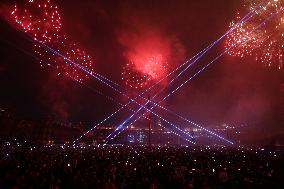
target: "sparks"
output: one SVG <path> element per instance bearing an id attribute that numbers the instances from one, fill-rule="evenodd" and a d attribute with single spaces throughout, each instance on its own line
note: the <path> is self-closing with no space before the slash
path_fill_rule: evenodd
<path id="1" fill-rule="evenodd" d="M 283 66 L 284 34 L 284 15 L 283 11 L 284 7 L 284 0 L 278 0 L 268 1 L 268 0 L 264 3 L 258 4 L 262 1 L 245 1 L 245 7 L 250 10 L 257 9 L 256 15 L 248 22 L 240 25 L 237 30 L 227 37 L 225 44 L 225 48 L 229 49 L 228 54 L 232 56 L 244 57 L 249 56 L 254 56 L 256 61 L 260 63 L 265 66 L 273 66 L 280 70 Z M 278 14 L 275 16 L 260 29 L 261 30 L 256 30 L 248 35 L 249 31 L 252 31 L 256 25 L 257 25 L 272 14 Z M 234 26 L 234 20 L 230 25 L 230 27 Z"/>
<path id="2" fill-rule="evenodd" d="M 123 70 L 121 74 L 123 78 L 121 78 L 125 85 L 130 88 L 137 89 L 145 88 L 150 83 L 154 81 L 156 81 L 162 78 L 167 72 L 167 64 L 162 55 L 153 55 L 155 56 L 150 56 L 146 58 L 137 58 L 134 60 L 126 64 L 123 68 Z"/>
<path id="3" fill-rule="evenodd" d="M 51 65 L 56 68 L 58 76 L 62 75 L 66 75 L 74 79 L 81 81 L 85 80 L 89 78 L 89 76 L 77 68 L 72 64 L 69 63 L 67 59 L 71 60 L 76 63 L 81 65 L 94 72 L 94 66 L 92 58 L 85 51 L 80 48 L 78 44 L 74 43 L 62 30 L 61 17 L 60 11 L 57 6 L 53 1 L 49 0 L 40 0 L 34 1 L 30 0 L 20 5 L 15 5 L 13 11 L 12 9 L 11 14 L 12 19 L 18 28 L 22 30 L 32 36 L 34 40 L 34 52 L 38 57 L 40 59 L 41 67 L 44 67 L 44 65 Z M 52 51 L 50 51 L 41 44 L 45 44 L 54 49 L 61 54 L 67 58 L 63 58 Z M 44 62 L 48 62 L 48 64 L 41 64 Z"/>

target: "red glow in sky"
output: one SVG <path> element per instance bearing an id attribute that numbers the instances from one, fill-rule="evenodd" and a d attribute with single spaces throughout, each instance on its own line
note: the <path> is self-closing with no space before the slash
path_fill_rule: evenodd
<path id="1" fill-rule="evenodd" d="M 166 63 L 165 58 L 160 54 L 155 54 L 147 53 L 142 52 L 144 53 L 138 54 L 132 59 L 135 66 L 135 69 L 145 75 L 147 75 L 152 78 L 151 79 L 155 80 L 160 79 L 165 75 L 166 71 Z"/>

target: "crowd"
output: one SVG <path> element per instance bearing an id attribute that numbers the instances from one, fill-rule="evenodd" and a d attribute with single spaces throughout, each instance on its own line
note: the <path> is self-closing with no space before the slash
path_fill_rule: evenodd
<path id="1" fill-rule="evenodd" d="M 41 145 L 27 144 L 27 142 L 19 143 L 15 141 L 13 142 L 4 142 L 0 145 L 1 149 L 0 168 L 0 188 L 48 188 L 52 189 L 69 188 L 128 189 L 140 189 L 178 188 L 183 189 L 200 188 L 204 189 L 217 188 L 284 188 L 284 158 L 283 153 L 279 151 L 257 148 L 239 148 L 217 147 L 213 148 L 207 147 L 161 147 L 157 146 L 153 147 L 113 145 Z"/>

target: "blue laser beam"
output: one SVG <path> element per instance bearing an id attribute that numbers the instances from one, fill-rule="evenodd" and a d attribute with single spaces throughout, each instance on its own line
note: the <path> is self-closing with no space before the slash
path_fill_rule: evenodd
<path id="1" fill-rule="evenodd" d="M 83 66 L 77 65 L 77 67 L 78 67 L 84 71 L 86 71 L 88 74 L 88 69 L 84 68 Z M 98 78 L 98 77 L 91 73 L 90 75 L 91 75 L 97 79 L 101 81 L 102 80 Z M 55 53 L 62 56 L 61 54 L 54 50 L 54 54 Z M 42 45 L 44 45 L 51 50 L 52 50 L 54 49 L 52 49 L 44 44 Z M 63 57 L 65 58 L 64 55 Z M 74 62 L 73 61 L 73 63 L 74 63 Z"/>
<path id="2" fill-rule="evenodd" d="M 255 10 L 257 9 L 253 10 L 245 16 L 240 20 L 239 21 L 233 28 L 231 28 L 224 34 L 214 42 L 208 46 L 196 55 L 197 57 L 192 63 L 188 64 L 188 66 L 183 70 L 174 78 L 170 81 L 169 85 L 174 81 L 183 73 L 191 66 L 209 50 L 220 41 L 239 26 L 241 24 L 249 19 L 253 17 L 257 10 Z M 191 60 L 195 58 L 195 56 L 188 61 L 187 61 L 175 70 L 169 74 L 169 75 L 185 65 L 186 64 Z M 155 98 L 158 94 L 162 92 L 165 88 L 164 88 L 157 93 L 154 96 L 151 100 Z M 121 124 L 123 124 L 127 122 L 127 120 L 131 119 L 133 116 L 133 114 L 132 114 L 129 119 L 128 119 Z M 120 125 L 117 127 L 119 128 L 122 126 Z M 144 104 L 144 105 L 145 106 L 147 103 Z M 139 110 L 137 112 L 141 110 L 139 108 Z M 114 133 L 116 131 L 115 129 Z M 267 4 L 266 6 L 268 6 Z"/>
<path id="3" fill-rule="evenodd" d="M 134 120 L 131 124 L 129 124 L 125 127 L 124 127 L 115 135 L 110 138 L 109 137 L 111 136 L 108 136 L 109 139 L 107 141 L 107 138 L 105 144 L 106 144 L 113 140 L 114 139 L 121 133 L 126 129 L 132 124 L 134 123 L 142 117 L 144 115 L 140 116 Z M 196 144 L 196 143 L 186 137 L 181 136 L 181 134 L 178 134 L 178 133 L 171 130 L 171 134 L 172 133 L 176 135 L 181 138 L 182 138 L 188 142 L 193 143 L 191 144 Z M 167 128 L 161 125 L 161 128 L 162 126 L 165 130 Z M 188 133 L 184 133 L 187 135 L 188 135 Z M 191 135 L 192 139 L 195 139 L 192 137 Z"/>
<path id="4" fill-rule="evenodd" d="M 203 67 L 201 69 L 188 79 L 175 89 L 162 99 L 159 103 L 163 101 L 167 98 L 172 95 L 183 86 L 191 80 L 197 76 L 202 72 L 208 67 L 216 61 L 221 57 L 228 51 L 232 48 L 232 47 L 226 50 L 215 58 L 210 62 Z M 152 109 L 157 106 L 184 120 L 198 127 L 223 140 L 232 144 L 234 143 L 230 141 L 221 136 L 220 136 L 213 132 L 191 121 L 186 118 L 185 118 L 180 115 L 161 106 L 156 103 L 154 103 L 155 105 Z M 256 30 L 262 26 L 269 20 L 278 13 L 278 12 L 273 14 L 267 18 L 260 24 L 250 32 L 250 33 Z M 133 114 L 130 116 L 133 117 Z M 146 105 L 148 103 L 147 101 Z M 140 118 L 139 116 L 138 120 Z"/>
<path id="5" fill-rule="evenodd" d="M 108 135 L 109 136 L 105 139 L 112 138 L 109 140 L 111 140 L 116 137 L 114 137 L 110 137 L 114 134 L 113 133 L 119 130 L 120 130 L 118 134 L 116 135 L 114 136 L 116 136 L 125 129 L 123 129 L 123 125 L 125 125 L 128 121 L 132 119 L 132 117 L 133 117 L 144 108 L 145 109 L 147 104 L 150 103 L 150 100 L 148 100 L 146 105 L 144 106 L 142 106 L 135 112 L 126 120 L 123 122 L 117 127 L 116 127 L 115 131 Z M 179 128 L 179 127 L 176 126 L 172 123 L 160 116 L 152 111 L 151 111 L 148 109 L 146 109 L 154 115 L 162 120 L 174 128 L 183 133 L 192 139 L 193 137 Z M 145 115 L 143 113 L 142 116 L 140 116 L 131 123 L 132 124 L 142 117 L 143 116 Z"/>

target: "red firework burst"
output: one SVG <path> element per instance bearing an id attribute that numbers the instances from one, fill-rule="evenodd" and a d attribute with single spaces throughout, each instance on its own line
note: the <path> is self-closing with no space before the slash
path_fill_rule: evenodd
<path id="1" fill-rule="evenodd" d="M 123 67 L 123 70 L 121 74 L 122 76 L 122 80 L 127 87 L 135 89 L 139 89 L 143 88 L 147 85 L 150 80 L 150 77 L 147 77 L 147 75 L 143 75 L 142 73 L 135 70 L 134 65 L 132 62 L 131 63 L 127 63 L 126 66 Z"/>
<path id="2" fill-rule="evenodd" d="M 84 71 L 80 68 L 81 66 L 88 70 L 90 73 L 94 72 L 94 65 L 91 57 L 85 51 L 80 49 L 75 43 L 68 42 L 68 40 L 65 36 L 62 40 L 55 41 L 51 44 L 53 49 L 56 49 L 56 52 L 48 50 L 43 44 L 35 44 L 34 46 L 36 54 L 40 57 L 42 66 L 47 65 L 44 63 L 48 62 L 48 65 L 51 65 L 57 69 L 58 75 L 62 74 L 70 77 L 77 80 L 82 81 L 88 79 L 89 75 Z"/>
<path id="3" fill-rule="evenodd" d="M 92 73 L 94 71 L 94 67 L 93 62 L 89 55 L 85 51 L 80 49 L 75 43 L 69 40 L 61 29 L 61 23 L 60 12 L 57 6 L 50 0 L 27 0 L 24 4 L 20 6 L 16 5 L 15 6 L 11 13 L 15 22 L 19 28 L 33 36 L 35 42 L 34 47 L 34 51 L 39 58 L 42 66 L 46 65 L 46 64 L 56 68 L 58 73 L 58 75 L 62 74 L 70 77 L 77 80 L 82 81 L 90 77 L 83 71 L 78 67 L 83 67 Z"/>
<path id="4" fill-rule="evenodd" d="M 156 80 L 162 77 L 166 72 L 166 63 L 163 56 L 159 54 L 159 55 L 150 56 L 149 58 L 139 59 L 135 60 L 134 63 L 137 69 L 138 70 L 144 74 L 147 75 L 149 75 L 152 80 Z"/>
<path id="5" fill-rule="evenodd" d="M 53 39 L 58 37 L 58 33 L 61 28 L 61 17 L 57 6 L 53 4 L 50 0 L 30 0 L 25 2 L 22 6 L 15 5 L 13 10 L 10 12 L 18 26 L 26 32 L 28 32 L 34 36 L 38 40 L 45 42 L 51 42 Z"/>
<path id="6" fill-rule="evenodd" d="M 159 80 L 163 78 L 167 72 L 167 63 L 162 55 L 155 55 L 153 56 L 145 57 L 143 56 L 139 58 L 136 58 L 135 61 L 132 61 L 126 65 L 123 69 L 122 74 L 122 80 L 124 81 L 125 85 L 129 87 L 130 88 L 137 89 L 146 87 L 148 84 Z"/>

